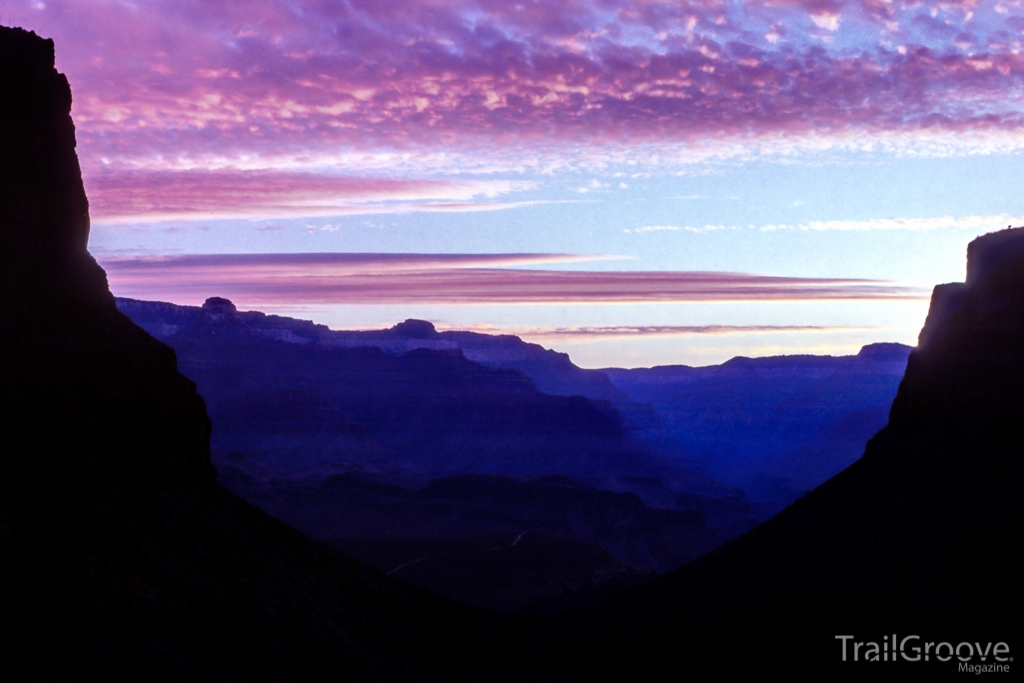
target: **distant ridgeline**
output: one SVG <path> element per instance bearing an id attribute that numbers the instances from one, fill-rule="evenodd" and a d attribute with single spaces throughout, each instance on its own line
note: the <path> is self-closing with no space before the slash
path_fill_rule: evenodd
<path id="1" fill-rule="evenodd" d="M 647 422 L 656 421 L 651 408 L 632 404 L 601 372 L 577 369 L 566 357 L 510 337 L 436 332 L 430 324 L 411 320 L 387 331 L 338 334 L 306 322 L 237 311 L 226 299 L 212 298 L 202 308 L 119 300 L 121 309 L 176 349 L 183 372 L 195 380 L 208 403 L 214 424 L 211 448 L 223 482 L 244 497 L 313 536 L 327 541 L 388 572 L 416 559 L 416 573 L 427 569 L 423 556 L 443 547 L 449 564 L 453 538 L 469 548 L 496 534 L 523 533 L 576 540 L 563 549 L 595 558 L 593 582 L 632 577 L 628 566 L 667 571 L 699 556 L 749 528 L 755 522 L 742 492 L 684 468 L 635 438 L 621 416 L 619 406 L 648 413 Z M 524 606 L 542 596 L 528 594 L 500 599 L 504 608 Z M 579 559 L 562 558 L 573 568 L 566 580 L 578 584 Z M 457 581 L 447 590 L 431 582 L 431 588 L 464 599 Z M 538 385 L 563 388 L 564 393 L 542 391 Z M 462 346 L 471 347 L 478 362 L 469 360 Z M 561 560 L 548 556 L 544 563 L 556 568 Z M 558 577 L 548 576 L 547 582 L 562 586 Z M 484 596 L 477 604 L 498 604 Z M 470 552 L 466 562 L 483 560 Z M 618 561 L 621 570 L 604 571 Z"/>
<path id="2" fill-rule="evenodd" d="M 894 344 L 876 344 L 851 357 L 800 356 L 737 360 L 703 369 L 676 366 L 638 370 L 583 370 L 563 355 L 511 336 L 436 331 L 429 322 L 409 320 L 382 331 L 337 331 L 306 321 L 237 310 L 229 300 L 213 297 L 200 307 L 117 299 L 120 310 L 177 351 L 183 373 L 197 382 L 214 422 L 211 451 L 222 482 L 250 501 L 307 533 L 377 567 L 456 599 L 508 610 L 550 608 L 552 597 L 577 590 L 581 579 L 607 587 L 638 580 L 635 567 L 664 573 L 701 555 L 747 529 L 853 462 L 870 436 L 883 426 L 910 348 Z M 517 573 L 539 572 L 537 581 L 516 593 L 490 563 L 492 539 L 526 532 L 526 543 L 501 551 L 517 562 Z M 543 538 L 571 539 L 574 543 L 544 545 Z M 532 564 L 521 559 L 538 547 Z"/>
<path id="3" fill-rule="evenodd" d="M 873 344 L 854 356 L 786 356 L 756 359 L 736 358 L 722 365 L 705 367 L 670 366 L 631 370 L 585 370 L 574 365 L 566 354 L 551 351 L 509 335 L 499 336 L 457 331 L 437 332 L 429 322 L 408 320 L 389 329 L 368 331 L 334 331 L 311 322 L 253 312 L 237 312 L 227 299 L 212 298 L 203 308 L 118 298 L 118 307 L 146 330 L 183 353 L 183 371 L 199 383 L 220 428 L 213 433 L 214 453 L 236 451 L 250 455 L 259 445 L 237 440 L 238 400 L 221 395 L 225 388 L 215 381 L 195 327 L 218 306 L 250 340 L 274 340 L 306 348 L 287 351 L 296 357 L 313 357 L 327 349 L 375 348 L 394 358 L 412 354 L 423 367 L 444 357 L 449 367 L 473 367 L 441 353 L 453 353 L 488 368 L 520 371 L 545 395 L 588 397 L 588 409 L 603 413 L 630 442 L 652 456 L 606 463 L 588 457 L 575 464 L 547 456 L 541 461 L 511 449 L 508 463 L 493 463 L 480 451 L 477 456 L 451 458 L 449 450 L 436 450 L 438 471 L 446 474 L 472 472 L 524 475 L 558 474 L 581 477 L 601 487 L 635 492 L 654 507 L 673 507 L 672 496 L 656 496 L 650 486 L 625 482 L 623 477 L 683 477 L 687 483 L 664 481 L 676 493 L 694 493 L 695 474 L 743 490 L 757 517 L 765 518 L 858 459 L 868 438 L 884 425 L 911 348 L 897 344 Z M 284 466 L 297 470 L 309 467 L 311 457 L 343 469 L 359 466 L 360 447 L 349 433 L 348 444 L 326 459 L 311 434 L 301 453 L 290 453 Z M 349 419 L 374 430 L 354 415 L 361 408 L 341 406 L 348 399 L 336 395 L 330 402 Z M 297 421 L 302 400 L 297 393 L 290 398 L 296 410 L 286 417 L 283 403 L 277 407 L 279 421 Z M 511 375 L 491 374 L 495 394 L 505 392 Z M 389 436 L 374 432 L 378 444 L 399 435 L 392 430 Z M 405 362 L 380 358 L 378 362 L 398 366 Z M 308 380 L 295 380 L 293 388 L 310 385 Z M 414 469 L 425 471 L 421 454 Z M 565 419 L 552 412 L 552 422 L 559 424 Z M 451 422 L 449 433 L 466 428 Z M 268 410 L 269 395 L 264 394 L 262 411 Z M 254 389 L 261 380 L 250 378 L 247 385 Z M 411 433 L 412 443 L 423 444 L 423 439 Z M 219 398 L 226 399 L 224 410 L 219 409 Z"/>

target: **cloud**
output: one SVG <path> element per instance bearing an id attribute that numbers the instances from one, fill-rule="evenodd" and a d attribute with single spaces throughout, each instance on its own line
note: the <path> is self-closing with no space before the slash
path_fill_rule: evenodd
<path id="1" fill-rule="evenodd" d="M 336 303 L 363 304 L 401 303 L 406 304 L 556 303 L 837 300 L 916 299 L 927 298 L 927 291 L 886 282 L 816 278 L 795 278 L 712 272 L 631 271 L 603 272 L 516 269 L 512 267 L 608 257 L 538 254 L 235 254 L 101 260 L 112 289 L 119 296 L 197 304 L 210 296 L 224 296 L 244 305 Z"/>
<path id="2" fill-rule="evenodd" d="M 681 231 L 693 233 L 698 233 L 711 232 L 725 230 L 742 230 L 742 227 L 736 226 L 714 225 L 706 225 L 698 227 L 690 226 L 675 226 L 655 225 L 632 229 L 625 229 L 624 232 L 629 233 L 668 232 L 674 232 Z"/>
<path id="3" fill-rule="evenodd" d="M 811 14 L 811 18 L 814 24 L 820 28 L 833 32 L 837 31 L 840 25 L 841 15 L 827 11 L 823 11 L 816 14 Z"/>
<path id="4" fill-rule="evenodd" d="M 26 0 L 5 3 L 5 19 L 57 39 L 57 64 L 71 80 L 80 154 L 90 184 L 105 168 L 185 168 L 217 160 L 226 167 L 280 169 L 281 163 L 320 173 L 323 159 L 351 154 L 356 163 L 376 163 L 369 152 L 386 150 L 395 164 L 432 150 L 436 163 L 528 164 L 538 150 L 555 156 L 648 144 L 697 146 L 734 139 L 742 146 L 778 135 L 785 144 L 761 147 L 761 154 L 782 153 L 805 138 L 867 142 L 886 137 L 894 144 L 913 147 L 920 138 L 944 138 L 954 152 L 987 147 L 989 136 L 1018 135 L 1024 128 L 1021 81 L 1024 76 L 1020 3 L 853 0 L 793 0 L 740 4 L 723 0 L 570 0 L 564 2 L 512 3 L 496 0 L 353 0 L 343 3 L 296 3 L 289 0 L 189 0 L 118 3 L 95 0 L 49 0 L 41 11 Z M 479 153 L 492 148 L 508 152 L 509 158 Z"/>
<path id="5" fill-rule="evenodd" d="M 906 231 L 927 231 L 945 229 L 956 229 L 978 231 L 988 231 L 1010 225 L 1024 225 L 1024 216 L 1011 217 L 1005 214 L 1000 215 L 922 218 L 907 218 L 885 219 L 812 221 L 803 224 L 791 225 L 764 225 L 759 228 L 763 231 L 788 230 L 817 231 L 874 231 L 878 230 L 889 231 L 895 230 Z"/>
<path id="6" fill-rule="evenodd" d="M 677 231 L 683 230 L 679 226 L 657 225 L 652 225 L 650 226 L 645 226 L 633 229 L 624 229 L 624 233 L 639 233 L 654 232 Z"/>
<path id="7" fill-rule="evenodd" d="M 471 331 L 479 331 L 492 334 L 511 334 L 532 339 L 591 340 L 650 337 L 669 337 L 703 335 L 722 335 L 809 332 L 839 332 L 844 331 L 878 329 L 873 327 L 855 326 L 811 326 L 789 325 L 705 325 L 701 326 L 606 326 L 555 328 L 534 327 L 514 328 L 497 328 L 485 326 L 471 328 Z M 465 326 L 451 326 L 451 330 L 467 330 Z M 449 329 L 441 326 L 442 331 Z"/>
<path id="8" fill-rule="evenodd" d="M 481 267 L 496 268 L 502 267 L 614 260 L 626 258 L 619 256 L 576 254 L 453 254 L 449 253 L 427 254 L 405 253 L 316 253 L 213 254 L 175 255 L 142 257 L 108 258 L 102 260 L 104 267 L 116 272 L 133 273 L 144 277 L 146 273 L 166 274 L 180 272 L 223 273 L 230 277 L 256 269 L 265 274 L 287 276 L 324 270 L 338 276 L 361 273 L 385 274 L 400 271 L 419 271 Z"/>
<path id="9" fill-rule="evenodd" d="M 627 233 L 637 233 L 671 231 L 681 231 L 697 233 L 727 230 L 740 231 L 747 229 L 765 232 L 780 231 L 919 231 L 948 230 L 989 231 L 1012 225 L 1017 226 L 1024 225 L 1024 216 L 1011 216 L 1007 214 L 966 216 L 921 217 L 880 219 L 811 221 L 793 224 L 763 224 L 759 226 L 717 225 L 691 226 L 649 226 L 633 229 L 623 229 Z M 803 203 L 794 201 L 795 206 Z"/>
<path id="10" fill-rule="evenodd" d="M 533 182 L 493 180 L 438 181 L 364 177 L 323 174 L 221 170 L 207 171 L 137 171 L 100 173 L 89 178 L 90 213 L 97 223 L 113 223 L 210 218 L 274 218 L 419 211 L 485 211 L 521 206 L 523 202 L 513 203 L 470 201 L 534 188 Z M 431 203 L 419 201 L 425 199 L 439 200 Z"/>

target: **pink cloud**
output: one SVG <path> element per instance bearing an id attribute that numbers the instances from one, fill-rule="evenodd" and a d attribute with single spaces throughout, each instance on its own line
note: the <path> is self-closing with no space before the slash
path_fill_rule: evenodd
<path id="1" fill-rule="evenodd" d="M 605 326 L 562 328 L 497 328 L 482 326 L 469 330 L 492 334 L 512 334 L 533 339 L 605 339 L 651 337 L 669 337 L 703 335 L 721 335 L 767 333 L 812 332 L 828 332 L 873 329 L 864 327 L 852 326 L 763 325 L 703 325 L 701 326 Z M 468 328 L 462 327 L 452 327 L 453 330 L 463 330 Z"/>
<path id="2" fill-rule="evenodd" d="M 967 6 L 971 3 L 845 2 L 841 0 L 776 0 L 740 16 L 729 3 L 607 0 L 540 3 L 353 0 L 349 3 L 294 3 L 270 0 L 209 2 L 186 0 L 127 5 L 102 2 L 51 0 L 44 11 L 14 10 L 14 15 L 58 39 L 59 66 L 69 72 L 76 95 L 75 113 L 89 156 L 140 157 L 150 154 L 271 152 L 311 145 L 370 146 L 449 145 L 498 140 L 618 141 L 684 139 L 743 132 L 820 131 L 849 126 L 884 130 L 939 126 L 1020 126 L 1020 114 L 1003 97 L 1024 72 L 1020 54 L 958 48 L 949 42 L 913 43 L 928 36 L 910 34 L 910 55 L 928 54 L 932 59 L 904 57 L 873 43 L 854 50 L 827 49 L 811 35 L 811 16 L 875 17 L 886 6 L 906 23 L 932 9 Z M 807 23 L 789 26 L 790 38 L 775 47 L 738 23 L 764 17 L 764 27 L 797 11 Z M 958 29 L 975 32 L 976 42 L 1016 15 Z M 981 59 L 1001 66 L 990 75 L 969 66 Z M 951 113 L 949 101 L 961 102 Z"/>
<path id="3" fill-rule="evenodd" d="M 465 268 L 487 268 L 596 261 L 618 260 L 626 257 L 580 254 L 544 254 L 540 253 L 518 254 L 470 254 L 448 253 L 428 254 L 406 253 L 325 253 L 216 254 L 202 254 L 133 258 L 111 258 L 103 261 L 104 267 L 113 272 L 128 273 L 144 278 L 151 277 L 158 278 L 168 274 L 181 273 L 221 274 L 229 278 L 245 277 L 258 269 L 263 273 L 281 277 L 299 276 L 323 269 L 334 277 L 362 273 L 390 273 L 398 271 L 417 271 Z"/>
<path id="4" fill-rule="evenodd" d="M 439 211 L 495 210 L 504 206 L 494 202 L 466 202 L 471 199 L 496 196 L 530 186 L 526 183 L 497 180 L 438 181 L 253 171 L 243 172 L 228 169 L 205 171 L 128 171 L 101 173 L 90 176 L 87 188 L 90 199 L 90 212 L 94 221 L 110 223 L 191 218 L 261 218 L 350 214 L 414 210 Z M 422 203 L 424 199 L 443 200 L 445 203 Z M 404 202 L 397 205 L 378 206 L 382 202 Z"/>
<path id="5" fill-rule="evenodd" d="M 595 258 L 560 255 L 382 254 L 242 254 L 169 257 L 157 259 L 117 259 L 101 261 L 113 291 L 120 296 L 173 301 L 177 303 L 198 303 L 210 296 L 224 296 L 244 305 L 334 303 L 384 304 L 388 303 L 429 304 L 608 302 L 756 301 L 763 300 L 910 299 L 927 298 L 929 292 L 888 283 L 865 280 L 773 277 L 744 274 L 696 272 L 599 272 L 513 269 L 506 266 Z"/>

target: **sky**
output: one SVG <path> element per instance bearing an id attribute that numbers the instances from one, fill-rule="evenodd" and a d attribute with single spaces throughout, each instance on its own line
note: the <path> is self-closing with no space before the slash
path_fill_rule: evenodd
<path id="1" fill-rule="evenodd" d="M 239 307 L 311 319 L 338 329 L 383 328 L 410 317 L 430 320 L 440 328 L 512 333 L 563 352 L 583 367 L 716 364 L 736 355 L 855 353 L 861 345 L 884 340 L 915 344 L 934 284 L 963 280 L 966 244 L 979 234 L 1024 223 L 1021 161 L 1024 150 L 1024 7 L 1021 0 L 673 0 L 222 0 L 0 0 L 0 24 L 24 27 L 56 42 L 56 66 L 71 82 L 79 157 L 93 220 L 90 244 L 116 295 L 197 305 L 210 296 L 230 297 Z"/>

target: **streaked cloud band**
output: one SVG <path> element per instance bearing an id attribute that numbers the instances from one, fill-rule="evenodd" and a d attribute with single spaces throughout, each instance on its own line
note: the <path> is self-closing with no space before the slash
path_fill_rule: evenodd
<path id="1" fill-rule="evenodd" d="M 415 255 L 279 254 L 259 255 L 224 255 L 186 256 L 158 259 L 115 259 L 103 261 L 113 291 L 121 296 L 196 304 L 209 296 L 226 296 L 248 305 L 292 303 L 405 304 L 564 303 L 850 300 L 927 298 L 928 291 L 893 283 L 852 279 L 776 277 L 737 273 L 649 271 L 619 271 L 605 272 L 516 269 L 494 267 L 571 260 L 573 256 L 545 255 L 469 255 L 459 254 Z"/>
<path id="2" fill-rule="evenodd" d="M 532 339 L 574 339 L 578 340 L 625 339 L 648 337 L 673 337 L 703 335 L 728 335 L 805 332 L 815 332 L 826 333 L 878 329 L 870 326 L 777 325 L 710 325 L 676 326 L 650 325 L 648 326 L 597 326 L 575 327 L 546 327 L 497 328 L 482 326 L 470 330 L 493 334 L 511 334 Z M 463 330 L 467 328 L 454 326 L 453 330 Z"/>
<path id="3" fill-rule="evenodd" d="M 657 232 L 677 232 L 702 233 L 728 230 L 732 231 L 755 230 L 764 232 L 785 231 L 911 231 L 920 232 L 938 230 L 961 230 L 983 232 L 1003 227 L 1024 225 L 1024 216 L 1014 216 L 1006 214 L 995 215 L 953 216 L 936 217 L 864 219 L 812 221 L 795 224 L 729 225 L 677 226 L 648 226 L 632 229 L 624 229 L 625 233 L 639 234 Z"/>
<path id="4" fill-rule="evenodd" d="M 518 202 L 482 201 L 511 193 L 534 189 L 535 183 L 529 181 L 474 179 L 440 181 L 293 172 L 240 171 L 223 169 L 215 171 L 127 171 L 103 173 L 90 179 L 90 212 L 95 222 L 109 224 L 179 220 L 248 218 L 255 219 L 330 216 L 428 211 L 454 212 L 499 210 L 540 203 L 536 201 Z"/>

